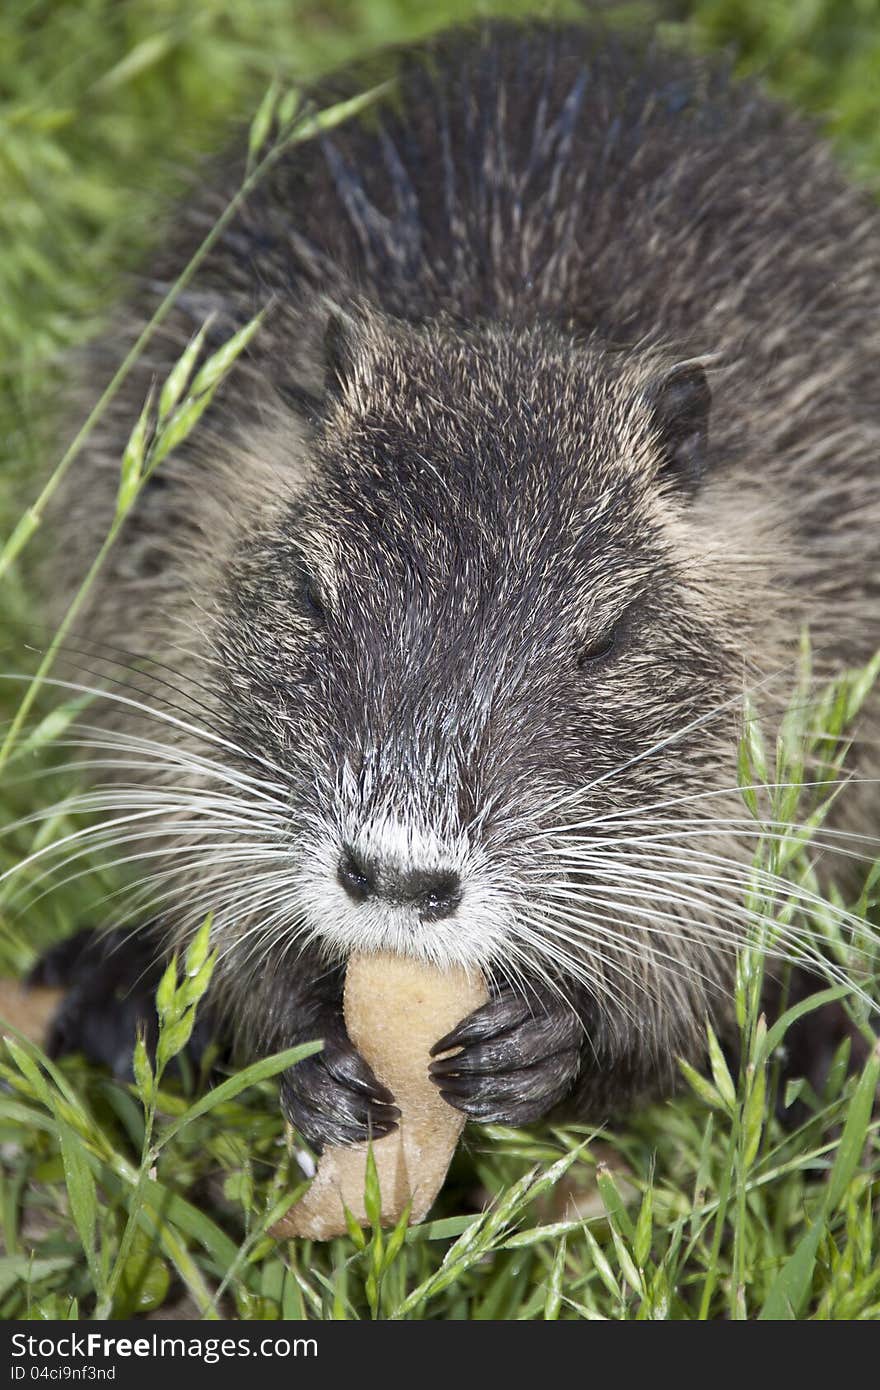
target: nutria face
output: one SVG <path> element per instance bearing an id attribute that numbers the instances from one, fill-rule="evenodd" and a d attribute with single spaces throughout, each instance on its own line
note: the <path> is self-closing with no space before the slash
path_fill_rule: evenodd
<path id="1" fill-rule="evenodd" d="M 531 973 L 579 978 L 598 990 L 633 997 L 647 955 L 657 956 L 645 895 L 658 899 L 650 867 L 635 877 L 620 836 L 643 831 L 651 808 L 735 779 L 737 656 L 717 638 L 723 595 L 705 595 L 697 540 L 688 548 L 689 509 L 709 461 L 708 392 L 702 372 L 626 363 L 533 332 L 501 335 L 409 330 L 378 338 L 375 329 L 334 354 L 332 399 L 316 440 L 312 480 L 273 534 L 260 536 L 233 574 L 219 647 L 240 740 L 283 769 L 289 789 L 289 886 L 278 930 L 322 942 L 336 959 L 369 947 L 406 951 L 442 964 L 478 965 L 499 979 Z M 679 908 L 666 902 L 668 925 Z"/>

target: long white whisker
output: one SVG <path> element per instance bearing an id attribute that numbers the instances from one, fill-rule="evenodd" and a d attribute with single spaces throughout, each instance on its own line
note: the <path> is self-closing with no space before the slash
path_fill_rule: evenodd
<path id="1" fill-rule="evenodd" d="M 31 910 L 49 894 L 93 874 L 98 866 L 103 874 L 148 860 L 169 860 L 188 853 L 192 857 L 181 864 L 169 864 L 169 872 L 182 874 L 184 867 L 200 873 L 203 868 L 217 862 L 218 854 L 222 849 L 224 863 L 250 862 L 257 864 L 269 859 L 290 860 L 286 851 L 264 847 L 242 845 L 238 838 L 225 842 L 199 841 L 195 855 L 191 844 L 164 846 L 106 860 L 102 859 L 99 866 L 90 865 L 51 883 L 34 897 L 29 899 L 17 910 L 19 914 Z M 50 879 L 57 873 L 87 855 L 91 856 L 95 851 L 92 845 L 43 873 L 34 881 L 29 881 L 21 891 L 21 896 Z M 138 835 L 118 837 L 100 846 L 102 853 L 132 843 L 140 843 L 144 836 Z M 17 906 L 19 899 L 18 894 L 9 901 L 11 906 Z"/>
<path id="2" fill-rule="evenodd" d="M 800 961 L 825 962 L 811 935 L 797 932 L 773 918 L 746 908 L 724 907 L 710 896 L 693 890 L 686 894 L 672 892 L 669 886 L 663 890 L 662 898 L 653 890 L 636 888 L 630 883 L 619 886 L 606 882 L 601 885 L 601 894 L 590 893 L 590 904 L 626 911 L 631 903 L 644 901 L 651 904 L 651 922 L 670 922 L 680 936 L 734 951 L 741 946 L 758 944 L 749 933 L 726 932 L 718 923 L 744 923 L 765 930 L 773 939 L 773 944 L 761 947 L 765 952 L 784 958 L 795 958 Z M 682 905 L 690 910 L 701 907 L 712 912 L 711 920 L 703 922 L 664 911 L 659 902 Z M 553 884 L 547 891 L 563 901 L 579 903 L 582 895 Z M 664 938 L 669 934 L 652 924 L 642 924 L 641 931 Z"/>
<path id="3" fill-rule="evenodd" d="M 563 833 L 568 834 L 610 825 L 616 827 L 634 822 L 648 824 L 698 824 L 703 822 L 696 818 L 689 822 L 675 818 L 648 818 L 648 813 L 718 796 L 730 797 L 742 791 L 760 791 L 798 786 L 811 787 L 838 785 L 878 784 L 879 778 L 849 778 L 800 783 L 767 783 L 705 791 L 638 806 L 635 810 L 628 808 L 600 812 L 586 820 L 578 822 L 565 822 L 542 828 L 529 838 L 538 840 Z M 816 831 L 846 839 L 853 838 L 880 845 L 880 836 L 858 835 L 852 832 L 817 825 Z M 807 827 L 797 822 L 782 822 L 769 817 L 743 817 L 741 822 L 753 825 L 791 826 L 792 830 Z"/>
<path id="4" fill-rule="evenodd" d="M 247 763 L 258 763 L 284 778 L 286 774 L 284 769 L 270 760 L 249 750 L 209 730 L 155 708 L 142 702 L 107 689 L 73 681 L 67 681 L 57 677 L 45 676 L 42 680 L 42 685 L 111 700 L 118 704 L 138 711 L 171 727 L 241 756 Z M 0 680 L 17 680 L 31 682 L 32 676 L 26 673 L 16 673 L 0 672 Z"/>
<path id="5" fill-rule="evenodd" d="M 711 868 L 724 867 L 724 873 L 677 875 L 682 882 L 701 881 L 707 884 L 736 888 L 740 894 L 744 891 L 760 890 L 774 901 L 781 898 L 786 904 L 795 903 L 803 912 L 814 911 L 823 912 L 860 933 L 871 932 L 862 918 L 838 906 L 801 885 L 754 865 L 744 865 L 735 860 L 694 850 L 675 844 L 676 854 L 652 854 L 637 840 L 631 856 L 617 849 L 613 854 L 602 854 L 600 845 L 592 852 L 566 848 L 554 857 L 554 862 L 598 876 L 633 865 L 633 877 L 644 878 L 644 865 L 679 864 L 690 870 L 693 864 Z M 672 876 L 661 870 L 652 871 L 652 877 L 663 881 Z"/>

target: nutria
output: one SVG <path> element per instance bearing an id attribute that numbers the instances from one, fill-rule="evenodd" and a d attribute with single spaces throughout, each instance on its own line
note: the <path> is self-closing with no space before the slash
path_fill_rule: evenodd
<path id="1" fill-rule="evenodd" d="M 128 951 L 82 936 L 50 958 L 41 975 L 75 980 L 52 1040 L 128 1066 L 132 1014 L 148 1010 L 156 943 L 179 945 L 212 909 L 219 959 L 211 1010 L 248 1056 L 322 1036 L 325 1051 L 283 1077 L 284 1111 L 315 1147 L 388 1131 L 397 1111 L 346 1037 L 339 1010 L 344 963 L 351 950 L 389 949 L 484 971 L 493 997 L 440 1045 L 464 1050 L 434 1065 L 442 1095 L 472 1118 L 523 1123 L 559 1105 L 593 1120 L 673 1087 L 678 1056 L 700 1060 L 707 1016 L 728 1028 L 735 948 L 764 922 L 742 906 L 756 832 L 736 785 L 745 693 L 771 719 L 794 684 L 801 630 L 810 629 L 817 680 L 868 659 L 880 644 L 880 217 L 810 129 L 714 63 L 590 27 L 488 25 L 396 55 L 391 89 L 371 109 L 279 159 L 224 232 L 103 419 L 64 499 L 60 587 L 93 555 L 114 514 L 120 453 L 143 400 L 209 315 L 208 350 L 263 309 L 265 322 L 194 434 L 155 474 L 108 562 L 69 658 L 82 685 L 110 685 L 107 713 L 82 735 L 107 787 L 81 799 L 105 818 L 85 839 L 137 857 L 133 894 L 119 915 Z M 89 359 L 96 384 L 195 249 L 242 175 L 237 155 L 175 212 L 162 250 L 119 327 L 104 334 Z M 872 745 L 868 737 L 840 826 L 872 832 Z M 808 892 L 795 888 L 801 909 L 776 945 L 781 958 L 812 960 Z M 124 1028 L 106 1004 L 125 972 L 139 981 Z M 358 71 L 315 93 L 320 104 L 356 89 Z M 788 890 L 765 878 L 770 910 Z"/>

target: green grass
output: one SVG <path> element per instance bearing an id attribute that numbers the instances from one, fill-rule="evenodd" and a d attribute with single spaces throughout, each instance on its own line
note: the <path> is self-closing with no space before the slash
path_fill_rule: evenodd
<path id="1" fill-rule="evenodd" d="M 161 1071 L 181 1044 L 212 963 L 201 939 L 180 980 L 168 978 L 161 1000 L 164 1042 L 154 1074 L 141 1056 L 136 1087 L 124 1088 L 75 1060 L 56 1068 L 22 1042 L 0 1057 L 0 1223 L 0 1318 L 122 1316 L 171 1306 L 206 1317 L 610 1318 L 880 1317 L 879 1223 L 880 1145 L 870 1107 L 880 1064 L 874 1057 L 862 1077 L 848 1076 L 841 1053 L 821 1098 L 805 1088 L 777 1097 L 785 1022 L 767 1035 L 758 1010 L 759 955 L 743 955 L 737 989 L 744 1063 L 732 1076 L 714 1045 L 710 1078 L 691 1075 L 683 1095 L 600 1137 L 577 1129 L 519 1132 L 473 1127 L 431 1221 L 416 1229 L 318 1245 L 276 1243 L 265 1233 L 300 1176 L 280 1122 L 271 1062 L 206 1093 L 198 1077 L 172 1082 Z M 256 111 L 271 79 L 293 82 L 367 48 L 479 10 L 466 0 L 303 3 L 292 0 L 51 4 L 46 2 L 0 7 L 0 542 L 14 531 L 60 454 L 58 397 L 66 350 L 91 333 L 147 249 L 156 209 L 179 187 L 197 152 L 214 147 L 229 124 Z M 880 3 L 700 3 L 677 7 L 676 35 L 741 47 L 742 66 L 830 124 L 844 158 L 866 177 L 880 173 L 880 132 L 875 119 L 880 52 Z M 866 684 L 853 676 L 803 716 L 797 698 L 771 758 L 753 729 L 743 751 L 743 784 L 803 783 L 805 756 L 834 770 L 845 746 L 845 729 Z M 3 828 L 69 786 L 59 774 L 34 783 L 31 771 L 51 766 L 51 743 L 77 709 L 39 697 L 13 738 L 9 730 L 28 686 L 0 683 L 7 766 L 0 807 Z M 19 878 L 0 885 L 0 969 L 20 973 L 43 945 L 89 919 L 89 904 L 115 886 L 97 862 L 85 878 L 43 899 L 24 921 L 15 911 Z M 183 380 L 157 399 L 121 470 L 121 508 L 130 506 L 172 429 L 191 428 L 212 386 L 209 379 Z M 38 523 L 2 577 L 2 670 L 35 669 L 35 607 L 27 560 L 43 541 Z M 797 834 L 783 844 L 768 834 L 756 848 L 756 865 L 814 887 L 808 844 Z M 755 815 L 793 823 L 822 816 L 808 789 L 743 798 Z M 70 826 L 61 812 L 55 821 L 0 836 L 0 872 Z M 813 924 L 827 936 L 829 958 L 850 972 L 854 956 L 830 911 Z M 803 1122 L 792 1132 L 779 1124 L 776 1101 L 800 1101 Z M 872 885 L 850 908 L 863 921 L 876 911 Z M 849 1007 L 865 1029 L 865 1002 L 850 994 Z M 860 988 L 877 997 L 877 982 L 863 969 Z M 479 6 L 519 12 L 534 5 Z"/>

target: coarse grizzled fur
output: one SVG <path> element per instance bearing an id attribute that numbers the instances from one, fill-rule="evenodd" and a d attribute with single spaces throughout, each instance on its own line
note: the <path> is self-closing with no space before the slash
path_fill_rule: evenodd
<path id="1" fill-rule="evenodd" d="M 445 36 L 396 58 L 396 82 L 377 108 L 282 156 L 223 233 L 107 414 L 64 502 L 69 574 L 97 547 L 113 516 L 120 450 L 143 399 L 208 313 L 216 343 L 265 307 L 265 324 L 191 440 L 158 471 L 106 566 L 79 643 L 82 665 L 117 679 L 103 731 L 90 736 L 118 768 L 111 806 L 147 817 L 129 833 L 143 876 L 124 920 L 132 929 L 157 920 L 165 943 L 178 943 L 213 909 L 219 957 L 214 1009 L 250 1054 L 322 1035 L 325 1051 L 284 1078 L 285 1109 L 314 1144 L 384 1132 L 397 1112 L 346 1038 L 340 1012 L 342 965 L 351 949 L 389 948 L 484 969 L 493 999 L 452 1036 L 465 1050 L 433 1072 L 445 1095 L 472 1117 L 528 1122 L 560 1102 L 593 1119 L 673 1085 L 676 1056 L 701 1057 L 706 1013 L 726 1025 L 735 946 L 756 925 L 741 904 L 755 838 L 735 783 L 745 689 L 765 711 L 792 689 L 799 634 L 809 625 L 819 676 L 868 659 L 880 644 L 880 217 L 808 129 L 713 64 L 592 29 L 496 26 Z M 239 165 L 222 169 L 175 216 L 167 244 L 134 306 L 139 325 L 200 242 L 242 175 Z M 864 740 L 861 784 L 847 792 L 851 825 L 872 831 L 872 742 Z M 120 353 L 126 330 L 106 334 L 92 358 L 95 383 Z M 73 1045 L 91 982 L 59 1022 L 56 1045 Z M 806 911 L 780 949 L 797 957 L 809 931 Z M 324 103 L 357 88 L 357 72 L 316 95 Z"/>

